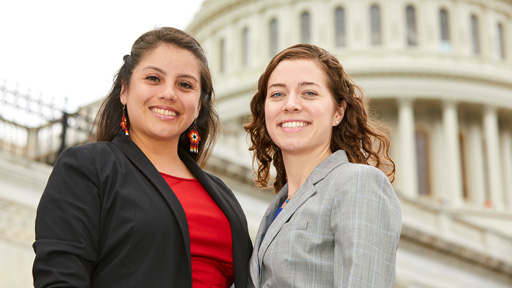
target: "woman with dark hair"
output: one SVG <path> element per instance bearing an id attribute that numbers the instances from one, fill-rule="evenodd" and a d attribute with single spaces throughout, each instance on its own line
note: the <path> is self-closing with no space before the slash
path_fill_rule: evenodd
<path id="1" fill-rule="evenodd" d="M 233 283 L 237 287 L 247 286 L 248 270 L 247 264 L 252 248 L 245 216 L 233 193 L 221 180 L 201 170 L 209 156 L 217 132 L 218 118 L 213 106 L 213 90 L 211 77 L 206 58 L 200 44 L 189 35 L 177 29 L 165 27 L 150 31 L 140 36 L 134 43 L 130 54 L 124 57 L 124 62 L 116 77 L 111 91 L 104 101 L 97 115 L 97 142 L 67 149 L 59 157 L 38 206 L 36 222 L 36 240 L 33 246 L 36 254 L 33 269 L 34 287 L 230 287 Z"/>
<path id="2" fill-rule="evenodd" d="M 401 213 L 399 203 L 391 184 L 396 167 L 389 155 L 389 140 L 384 131 L 385 127 L 369 117 L 362 91 L 347 75 L 338 60 L 323 48 L 307 44 L 298 44 L 284 50 L 275 56 L 259 79 L 257 91 L 250 104 L 252 119 L 245 127 L 253 142 L 250 148 L 254 153 L 254 161 L 257 166 L 256 183 L 262 187 L 268 187 L 271 179 L 271 163 L 275 167 L 276 175 L 272 185 L 277 195 L 265 213 L 256 236 L 253 253 L 250 263 L 251 287 L 392 287 L 394 282 L 396 252 L 401 230 Z"/>

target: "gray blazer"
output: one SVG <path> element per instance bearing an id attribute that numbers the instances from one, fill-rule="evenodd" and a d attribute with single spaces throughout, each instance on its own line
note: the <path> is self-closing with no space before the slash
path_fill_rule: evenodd
<path id="1" fill-rule="evenodd" d="M 316 167 L 286 206 L 274 220 L 277 209 L 287 196 L 288 185 L 284 186 L 270 205 L 263 217 L 255 241 L 255 245 L 250 263 L 251 287 L 394 287 L 396 253 L 401 231 L 401 212 L 398 200 L 386 175 L 375 167 L 348 162 L 346 151 L 341 150 L 334 153 Z"/>

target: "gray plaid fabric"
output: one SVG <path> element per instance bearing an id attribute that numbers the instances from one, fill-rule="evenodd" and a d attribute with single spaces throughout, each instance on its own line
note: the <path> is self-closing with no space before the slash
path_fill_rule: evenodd
<path id="1" fill-rule="evenodd" d="M 401 212 L 398 200 L 392 187 L 384 173 L 372 166 L 349 163 L 345 151 L 338 151 L 318 165 L 275 220 L 274 217 L 279 205 L 287 196 L 287 184 L 278 194 L 265 213 L 256 236 L 254 249 L 250 264 L 251 281 L 249 287 L 394 287 L 396 251 L 401 231 Z"/>

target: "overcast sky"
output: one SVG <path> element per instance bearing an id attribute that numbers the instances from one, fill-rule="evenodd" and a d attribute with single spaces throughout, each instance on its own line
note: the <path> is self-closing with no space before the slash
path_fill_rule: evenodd
<path id="1" fill-rule="evenodd" d="M 65 108 L 70 112 L 75 112 L 77 108 L 104 97 L 111 87 L 114 75 L 121 65 L 123 56 L 130 52 L 131 46 L 139 35 L 158 26 L 172 26 L 184 30 L 199 9 L 203 0 L 155 0 L 151 1 L 119 0 L 90 0 L 86 1 L 66 0 L 1 0 L 0 5 L 0 81 L 10 89 L 16 89 L 23 94 L 29 93 L 35 97 L 62 104 L 67 96 L 68 100 Z M 6 110 L 5 105 L 0 104 L 0 113 Z"/>

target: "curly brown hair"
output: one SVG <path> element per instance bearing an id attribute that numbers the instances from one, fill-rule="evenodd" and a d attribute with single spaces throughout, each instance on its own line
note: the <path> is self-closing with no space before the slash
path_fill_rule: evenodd
<path id="1" fill-rule="evenodd" d="M 214 93 L 211 75 L 208 65 L 207 59 L 201 46 L 194 38 L 185 32 L 175 28 L 169 27 L 161 27 L 147 32 L 142 35 L 134 42 L 130 54 L 123 57 L 124 63 L 116 75 L 110 92 L 104 100 L 96 117 L 97 134 L 96 141 L 111 141 L 120 129 L 119 124 L 123 114 L 123 106 L 120 100 L 120 95 L 123 83 L 129 85 L 133 71 L 143 58 L 149 53 L 161 45 L 165 45 L 169 44 L 190 51 L 197 59 L 199 64 L 201 81 L 200 112 L 195 122 L 201 138 L 199 145 L 199 154 L 189 152 L 190 141 L 187 136 L 193 124 L 180 135 L 179 146 L 183 148 L 200 166 L 204 166 L 211 153 L 211 149 L 215 141 L 218 131 L 218 116 L 213 104 Z M 128 124 L 129 128 L 129 115 L 126 115 Z"/>
<path id="2" fill-rule="evenodd" d="M 258 165 L 255 182 L 260 187 L 269 188 L 271 163 L 273 163 L 277 173 L 272 187 L 276 193 L 287 183 L 286 173 L 281 150 L 271 139 L 266 128 L 265 119 L 265 103 L 269 78 L 279 63 L 285 60 L 300 59 L 310 59 L 317 62 L 326 75 L 329 88 L 338 106 L 342 107 L 342 101 L 346 102 L 345 114 L 340 124 L 332 127 L 332 135 L 330 143 L 331 152 L 339 150 L 345 150 L 350 162 L 372 165 L 384 172 L 392 183 L 395 172 L 395 164 L 389 155 L 390 140 L 386 134 L 389 130 L 387 126 L 371 117 L 368 112 L 368 103 L 361 88 L 348 77 L 339 61 L 327 51 L 317 46 L 308 44 L 297 44 L 282 51 L 273 57 L 263 74 L 259 78 L 257 91 L 250 102 L 251 116 L 250 122 L 244 125 L 245 130 L 249 133 L 252 143 L 249 150 L 254 152 L 253 157 L 253 166 Z"/>

